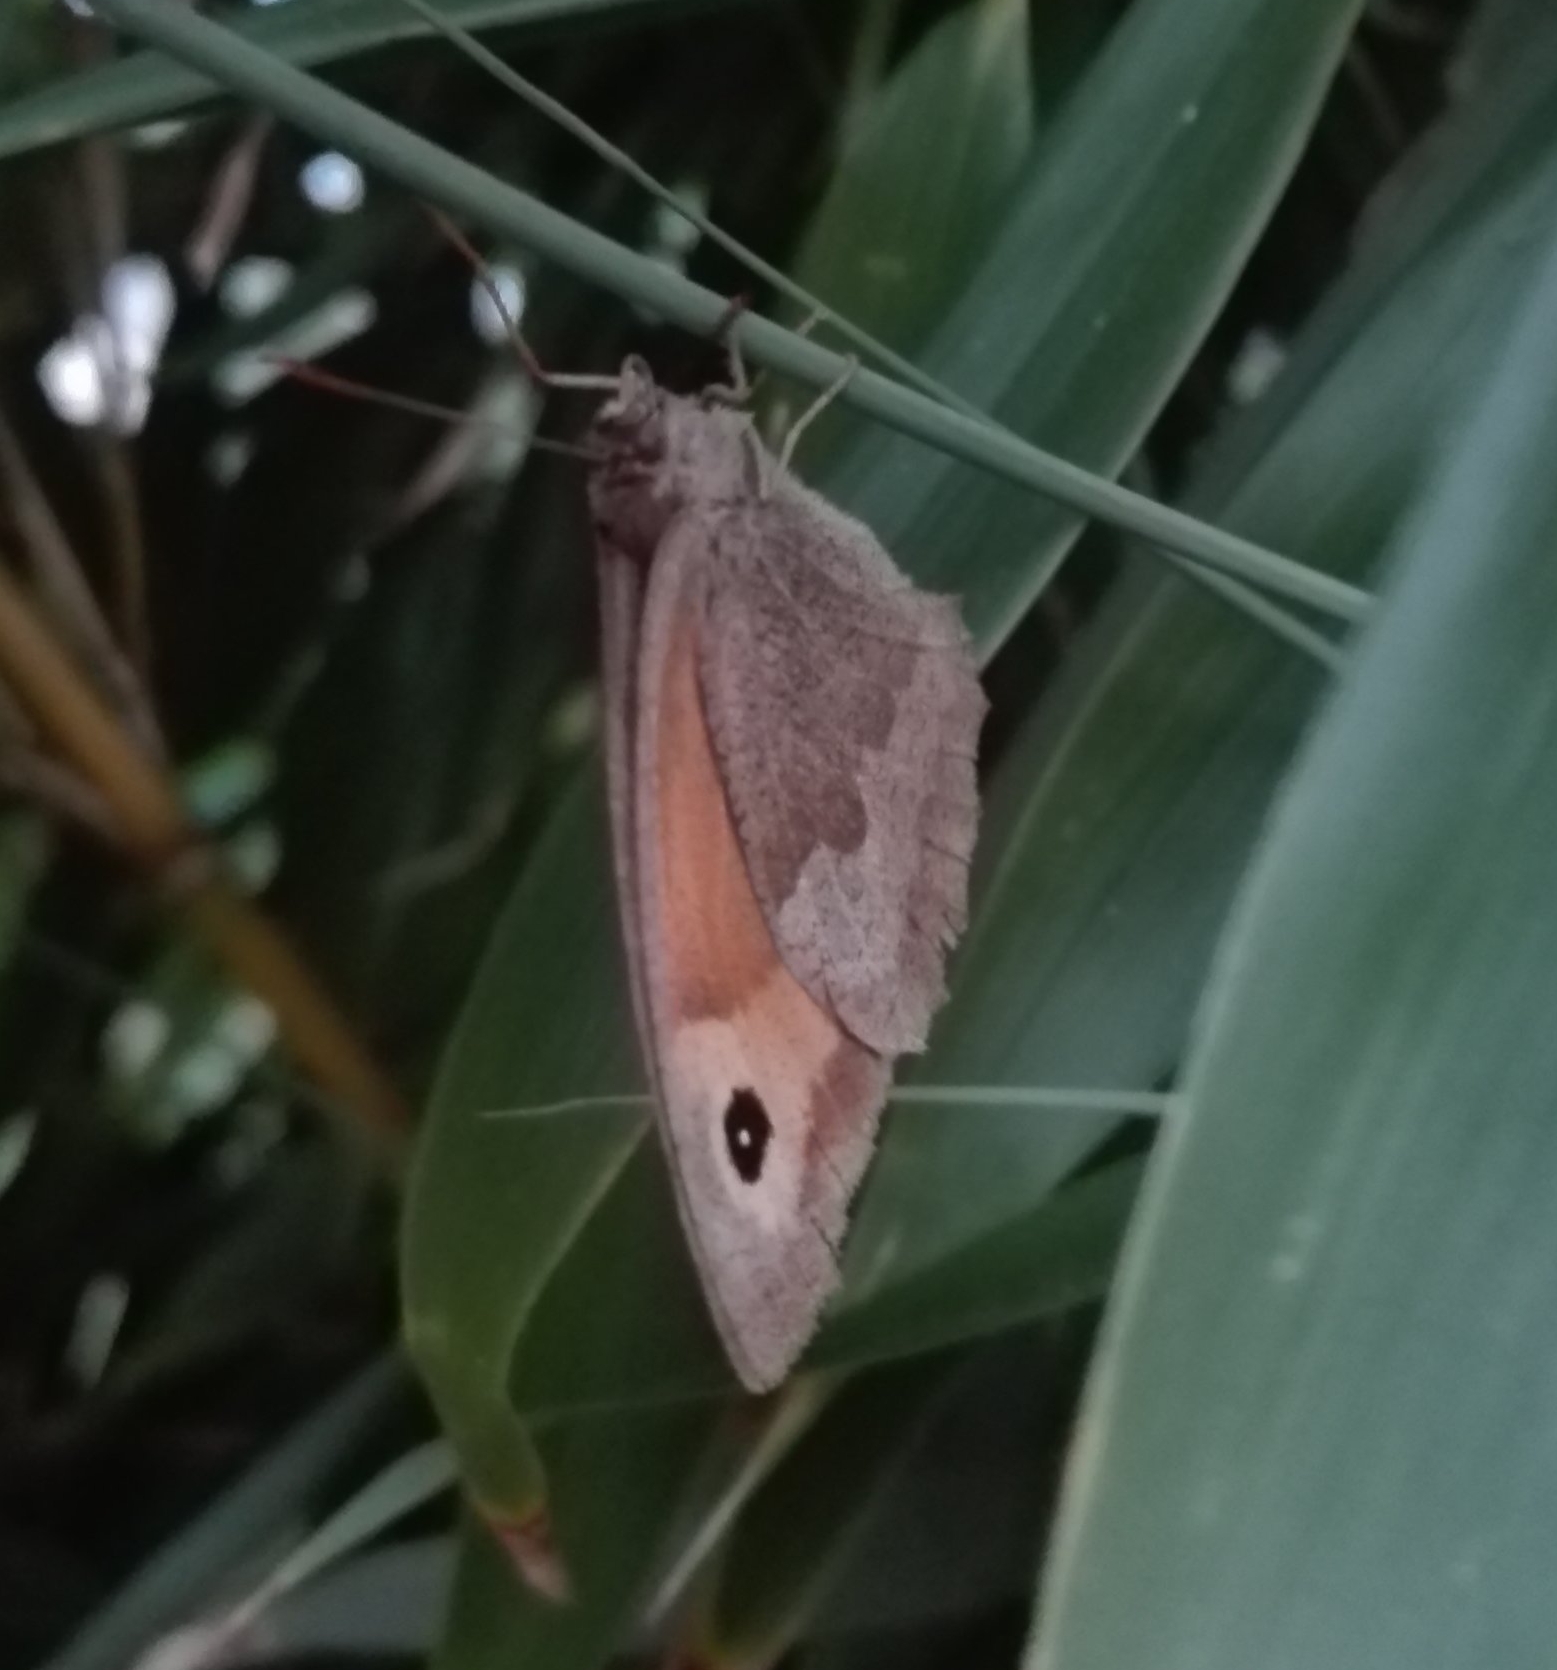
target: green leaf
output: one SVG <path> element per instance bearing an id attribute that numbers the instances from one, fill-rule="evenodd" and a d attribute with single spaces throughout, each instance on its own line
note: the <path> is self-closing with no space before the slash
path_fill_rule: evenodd
<path id="1" fill-rule="evenodd" d="M 1498 74 L 1479 78 L 1473 94 L 1450 106 L 1379 190 L 1361 224 L 1353 259 L 1305 326 L 1286 368 L 1268 395 L 1215 438 L 1198 472 L 1190 504 L 1213 510 L 1272 443 L 1414 271 L 1437 258 L 1450 241 L 1465 234 L 1549 161 L 1553 133 L 1557 130 L 1557 19 L 1548 17 L 1545 28 L 1531 31 Z M 1504 234 L 1523 247 L 1512 222 Z"/>
<path id="2" fill-rule="evenodd" d="M 61 56 L 60 34 L 44 0 L 13 0 L 0 18 L 0 93 L 10 93 L 31 86 L 59 68 Z"/>
<path id="3" fill-rule="evenodd" d="M 849 319 L 870 321 L 872 336 L 896 348 L 911 349 L 952 300 L 996 222 L 1031 143 L 1032 112 L 1025 0 L 970 0 L 933 28 L 853 119 L 845 148 L 794 261 L 793 278 Z"/>
<path id="4" fill-rule="evenodd" d="M 343 1567 L 362 1561 L 361 1550 L 388 1529 L 448 1490 L 456 1475 L 452 1449 L 442 1440 L 431 1440 L 399 1455 L 291 1547 L 242 1595 L 184 1624 L 206 1643 L 246 1638 L 263 1633 L 268 1641 L 286 1640 L 296 1624 L 278 1624 L 278 1613 L 289 1608 L 295 1613 L 305 1595 L 318 1600 L 318 1590 L 332 1579 L 340 1579 Z M 344 1644 L 367 1650 L 360 1621 L 356 1640 Z M 323 1611 L 342 1611 L 326 1597 Z M 337 1629 L 346 1620 L 336 1617 Z"/>
<path id="5" fill-rule="evenodd" d="M 451 1591 L 455 1561 L 455 1536 L 449 1531 L 378 1542 L 267 1606 L 264 1619 L 265 1637 L 278 1658 L 298 1659 L 314 1655 L 347 1655 L 426 1660 L 436 1646 Z"/>
<path id="6" fill-rule="evenodd" d="M 714 1604 L 699 1624 L 695 1663 L 721 1666 L 725 1670 L 765 1670 L 785 1653 L 863 1534 L 882 1495 L 924 1429 L 948 1383 L 951 1364 L 943 1359 L 862 1375 L 841 1389 L 751 1500 L 718 1564 Z"/>
<path id="7" fill-rule="evenodd" d="M 515 1354 L 510 1391 L 517 1408 L 534 1420 L 567 1411 L 717 1394 L 730 1388 L 729 1370 L 695 1284 L 687 1274 L 680 1230 L 658 1146 L 646 1141 L 596 1209 L 587 1229 L 540 1295 Z M 1140 1178 L 1137 1162 L 1126 1162 L 1051 1194 L 1052 1181 L 1031 1189 L 1025 1210 L 1009 1210 L 1001 1199 L 977 1234 L 968 1229 L 937 1256 L 912 1260 L 912 1273 L 883 1286 L 862 1280 L 841 1293 L 805 1359 L 808 1367 L 844 1371 L 944 1349 L 1068 1310 L 1104 1295 Z M 953 1132 L 934 1131 L 938 1148 L 979 1149 L 978 1115 L 891 1109 L 890 1143 L 901 1148 L 930 1147 L 926 1117 L 949 1122 Z M 639 1282 L 620 1279 L 625 1250 L 662 1283 L 652 1305 Z M 916 1220 L 932 1233 L 942 1227 L 928 1197 L 896 1215 L 909 1235 Z M 941 1195 L 976 1189 L 976 1161 L 942 1172 Z M 1041 1115 L 1028 1115 L 1029 1141 L 1042 1152 Z M 1008 1136 L 1005 1151 L 1008 1165 L 1022 1159 Z M 595 1320 L 589 1329 L 576 1326 L 585 1311 Z"/>
<path id="8" fill-rule="evenodd" d="M 0 969 L 9 968 L 25 929 L 32 898 L 52 853 L 52 842 L 46 825 L 34 815 L 21 813 L 9 813 L 0 820 Z"/>
<path id="9" fill-rule="evenodd" d="M 377 560 L 373 588 L 347 615 L 325 667 L 288 722 L 282 809 L 289 854 L 280 885 L 287 908 L 308 925 L 332 975 L 398 1039 L 417 1036 L 456 1001 L 489 928 L 491 903 L 506 887 L 516 809 L 547 759 L 547 723 L 572 662 L 586 581 L 564 512 L 577 490 L 576 476 L 543 470 L 527 475 L 513 503 L 509 482 L 482 485 L 420 520 Z M 515 561 L 515 529 L 524 530 L 524 562 Z"/>
<path id="10" fill-rule="evenodd" d="M 1348 0 L 1285 7 L 1242 0 L 1206 0 L 1193 8 L 1148 3 L 1130 8 L 1043 142 L 978 275 L 926 345 L 924 368 L 1007 427 L 1102 475 L 1115 475 L 1134 451 L 1228 293 L 1298 154 L 1359 8 Z M 836 491 L 928 585 L 961 593 L 970 624 L 984 642 L 999 642 L 1030 605 L 1080 530 L 1074 514 L 968 473 L 945 457 L 926 455 L 879 432 L 869 434 L 835 483 Z"/>
<path id="11" fill-rule="evenodd" d="M 1489 81 L 1500 79 L 1528 52 L 1533 39 L 1550 32 L 1552 21 L 1549 9 L 1536 0 L 1483 0 L 1473 11 L 1459 43 L 1453 70 L 1453 88 L 1462 92 L 1479 93 Z"/>
<path id="12" fill-rule="evenodd" d="M 12 156 L 94 132 L 178 114 L 221 93 L 217 83 L 153 50 L 146 50 L 64 77 L 0 106 L 0 157 Z M 292 0 L 291 4 L 230 17 L 234 31 L 287 61 L 303 66 L 329 65 L 394 42 L 429 35 L 431 27 L 398 0 Z M 730 4 L 734 0 L 434 0 L 450 18 L 469 28 L 558 28 L 580 21 L 637 22 L 693 5 Z"/>
<path id="13" fill-rule="evenodd" d="M 1549 217 L 1539 276 L 1509 335 L 1496 378 L 1397 542 L 1389 601 L 1294 775 L 1223 948 L 1186 1079 L 1187 1112 L 1160 1153 L 1114 1303 L 1032 1664 L 1056 1667 L 1287 1664 L 1477 1666 L 1541 1661 L 1554 1616 L 1541 1554 L 1556 1533 L 1557 1469 L 1543 1431 L 1557 1352 L 1551 1321 L 1557 1041 L 1549 1022 L 1551 969 L 1557 964 L 1557 891 L 1549 853 L 1557 806 L 1557 479 L 1549 465 L 1557 439 L 1557 216 Z"/>
<path id="14" fill-rule="evenodd" d="M 1059 1446 L 1069 1429 L 1077 1375 L 1089 1336 L 1085 1326 L 1028 1328 L 958 1357 L 955 1377 L 935 1407 L 926 1431 L 905 1463 L 894 1467 L 861 1534 L 806 1631 L 808 1641 L 857 1642 L 867 1633 L 891 1628 L 905 1638 L 931 1642 L 938 1624 L 1030 1605 L 1033 1566 L 1052 1512 Z M 968 1662 L 968 1657 L 941 1647 L 940 1664 Z M 991 1663 L 1009 1662 L 1009 1654 L 999 1654 Z"/>
<path id="15" fill-rule="evenodd" d="M 864 1373 L 851 1380 L 764 1486 L 737 1523 L 718 1570 L 715 1595 L 702 1631 L 702 1662 L 747 1670 L 772 1665 L 808 1628 L 819 1605 L 838 1593 L 841 1574 L 881 1515 L 882 1501 L 903 1476 L 927 1421 L 937 1415 L 950 1379 L 967 1361 L 942 1349 L 987 1334 L 1005 1333 L 1016 1341 L 974 1359 L 999 1371 L 974 1420 L 982 1430 L 1032 1371 L 1031 1335 L 1017 1332 L 1025 1322 L 1103 1297 L 1139 1182 L 1141 1164 L 1133 1160 L 1115 1164 L 1035 1207 L 1026 1217 L 999 1228 L 923 1276 L 843 1311 L 820 1335 L 807 1360 L 831 1370 L 902 1357 L 915 1350 L 936 1352 L 929 1358 Z M 999 1491 L 986 1490 L 968 1515 L 986 1536 L 985 1556 L 1010 1537 L 1009 1513 L 995 1506 Z M 892 1603 L 911 1612 L 926 1605 L 921 1583 Z M 1032 1527 L 1019 1511 L 1025 1556 L 1030 1560 Z M 932 1563 L 939 1569 L 956 1560 L 943 1546 Z M 937 1537 L 946 1536 L 943 1501 L 935 1518 Z M 1013 1561 L 999 1563 L 1010 1593 Z M 956 1604 L 954 1582 L 937 1604 Z M 1055 1380 L 1052 1359 L 1043 1366 L 1045 1381 Z M 974 1374 L 975 1390 L 988 1374 Z"/>
<path id="16" fill-rule="evenodd" d="M 618 929 L 604 879 L 610 864 L 601 809 L 592 793 L 571 795 L 539 844 L 500 920 L 445 1057 L 407 1191 L 402 1248 L 402 1298 L 406 1338 L 458 1450 L 471 1487 L 487 1510 L 522 1519 L 540 1509 L 544 1487 L 526 1430 L 512 1413 L 507 1390 L 510 1362 L 537 1296 L 641 1139 L 642 1121 L 633 1114 L 604 1112 L 567 1120 L 495 1119 L 490 1112 L 568 1095 L 614 1092 L 635 1081 L 632 1022 L 622 980 L 612 978 Z"/>
<path id="17" fill-rule="evenodd" d="M 1275 783 L 1322 688 L 1313 669 L 1195 590 L 1142 566 L 1101 609 L 999 772 L 987 804 L 981 903 L 936 1032 L 933 1073 L 944 1080 L 1154 1086 L 1174 1070 L 1210 954 Z M 1390 257 L 1392 284 L 1355 273 L 1294 349 L 1289 371 L 1262 406 L 1238 421 L 1212 453 L 1190 500 L 1197 509 L 1257 534 L 1277 532 L 1291 551 L 1366 576 L 1432 460 L 1444 431 L 1499 334 L 1533 256 L 1527 229 L 1550 213 L 1557 182 L 1557 100 L 1551 101 L 1543 156 L 1513 170 L 1508 149 L 1528 150 L 1526 135 L 1483 152 L 1483 169 L 1446 194 L 1432 176 L 1421 183 L 1436 212 L 1404 215 L 1412 234 Z M 1048 1121 L 1051 1176 L 1066 1170 L 1099 1135 L 1097 1123 Z M 858 1218 L 854 1247 L 891 1232 L 870 1220 L 900 1155 L 886 1143 Z M 958 1132 L 945 1124 L 913 1159 L 923 1191 L 956 1159 Z M 1016 1208 L 1015 1149 L 997 1149 L 987 1162 L 987 1189 L 1004 1188 Z M 993 1118 L 980 1121 L 980 1148 L 1017 1138 Z M 1424 362 L 1422 341 L 1441 346 Z"/>
<path id="18" fill-rule="evenodd" d="M 383 1422 L 408 1390 L 400 1363 L 387 1358 L 364 1369 L 283 1438 L 198 1517 L 160 1548 L 49 1662 L 48 1670 L 114 1670 L 135 1660 L 171 1629 L 194 1619 L 230 1591 L 236 1574 L 264 1555 L 310 1506 L 364 1433 Z"/>
<path id="19" fill-rule="evenodd" d="M 269 1602 L 312 1580 L 445 1491 L 455 1482 L 454 1458 L 446 1442 L 431 1439 L 396 1456 L 304 1538 L 269 1574 L 262 1588 Z"/>
<path id="20" fill-rule="evenodd" d="M 840 1307 L 822 1330 L 807 1359 L 822 1367 L 849 1367 L 942 1348 L 1013 1329 L 1101 1298 L 1106 1292 L 1139 1186 L 1140 1162 L 1121 1160 L 1053 1192 L 1021 1212 L 1002 1219 L 933 1262 L 921 1261 L 916 1272 Z M 961 1124 L 964 1144 L 978 1147 L 979 1133 Z"/>
<path id="21" fill-rule="evenodd" d="M 1027 0 L 971 0 L 932 27 L 882 85 L 871 86 L 872 63 L 885 48 L 895 20 L 895 4 L 865 9 L 856 46 L 854 95 L 845 107 L 840 157 L 794 259 L 793 281 L 851 326 L 868 320 L 873 340 L 908 358 L 963 285 L 997 224 L 1033 142 L 1033 104 Z M 846 412 L 835 404 L 807 429 L 797 456 L 808 470 L 831 458 L 850 426 Z M 764 432 L 776 437 L 800 416 L 807 403 L 785 389 L 760 412 Z M 785 305 L 782 316 L 798 328 L 810 322 L 810 310 Z"/>
<path id="22" fill-rule="evenodd" d="M 435 1663 L 436 1670 L 503 1670 L 518 1664 L 529 1670 L 553 1670 L 605 1662 L 649 1598 L 650 1579 L 675 1554 L 666 1531 L 692 1499 L 703 1461 L 727 1450 L 708 1411 L 682 1408 L 574 1419 L 543 1434 L 542 1452 L 557 1504 L 552 1529 L 570 1588 L 567 1600 L 548 1599 L 519 1581 L 491 1528 L 470 1517 L 465 1521 L 449 1619 Z"/>

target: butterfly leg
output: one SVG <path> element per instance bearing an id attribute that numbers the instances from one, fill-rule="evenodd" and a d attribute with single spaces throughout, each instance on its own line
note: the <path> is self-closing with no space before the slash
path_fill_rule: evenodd
<path id="1" fill-rule="evenodd" d="M 793 453 L 799 440 L 808 426 L 818 418 L 852 380 L 859 368 L 857 359 L 851 356 L 843 372 L 811 403 L 790 428 L 784 439 L 779 457 L 781 468 L 788 470 Z"/>
<path id="2" fill-rule="evenodd" d="M 711 386 L 704 391 L 704 398 L 716 404 L 745 407 L 751 399 L 753 384 L 748 375 L 736 332 L 739 321 L 751 309 L 751 298 L 744 294 L 738 294 L 731 299 L 711 335 L 725 350 L 729 374 L 727 384 Z"/>
<path id="3" fill-rule="evenodd" d="M 750 405 L 767 372 L 763 371 L 753 378 L 748 374 L 734 327 L 743 315 L 751 309 L 750 297 L 738 294 L 730 302 L 711 335 L 725 347 L 729 369 L 729 383 L 705 389 L 705 397 L 718 403 L 739 406 Z M 795 329 L 795 335 L 807 337 L 829 316 L 818 306 Z"/>

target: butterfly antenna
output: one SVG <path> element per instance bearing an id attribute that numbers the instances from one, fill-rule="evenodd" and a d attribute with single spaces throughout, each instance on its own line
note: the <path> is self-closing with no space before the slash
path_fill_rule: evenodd
<path id="1" fill-rule="evenodd" d="M 400 1 L 484 71 L 675 213 L 802 312 L 826 324 L 865 357 L 933 399 L 972 417 L 981 415 L 977 408 L 816 297 L 685 201 L 625 151 L 616 146 L 564 105 L 512 68 L 465 29 L 424 0 Z M 715 333 L 727 332 L 746 309 L 742 306 L 722 320 Z"/>
<path id="2" fill-rule="evenodd" d="M 293 381 L 333 394 L 459 427 L 481 429 L 511 437 L 516 433 L 511 426 L 468 411 L 396 392 L 279 354 L 270 353 L 261 356 Z M 533 434 L 527 443 L 535 449 L 592 462 L 598 461 L 599 455 L 587 448 Z"/>
<path id="3" fill-rule="evenodd" d="M 424 0 L 399 0 L 437 33 L 501 84 L 590 149 L 597 157 L 629 178 L 812 319 L 810 323 L 823 322 L 868 361 L 958 414 L 1004 427 L 999 420 L 987 417 L 979 407 L 856 325 L 729 234 L 558 101 L 509 66 L 470 33 Z M 1235 608 L 1332 670 L 1338 664 L 1339 652 L 1284 609 L 1270 603 L 1246 584 L 1186 558 L 1174 562 L 1187 576 L 1216 593 Z M 577 384 L 547 375 L 540 380 L 553 386 L 613 387 L 610 383 Z M 740 316 L 722 320 L 720 328 L 728 331 Z"/>
<path id="4" fill-rule="evenodd" d="M 432 205 L 426 205 L 427 212 L 442 235 L 467 262 L 500 318 L 509 343 L 524 373 L 537 384 L 548 389 L 614 392 L 620 384 L 615 376 L 592 374 L 559 374 L 546 370 L 524 337 L 489 264 L 462 231 L 443 211 Z"/>

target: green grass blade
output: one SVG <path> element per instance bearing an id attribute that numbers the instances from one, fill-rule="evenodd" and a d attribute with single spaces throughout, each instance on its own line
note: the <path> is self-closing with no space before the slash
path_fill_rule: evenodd
<path id="1" fill-rule="evenodd" d="M 144 51 L 67 76 L 0 105 L 0 159 L 100 131 L 177 115 L 220 94 L 224 83 L 154 51 Z M 396 0 L 292 0 L 291 4 L 232 19 L 234 33 L 290 63 L 311 68 L 336 63 L 392 43 L 428 34 L 431 27 Z M 698 5 L 752 3 L 748 0 L 443 0 L 438 10 L 450 20 L 467 28 L 562 28 L 583 21 L 629 24 Z"/>
<path id="2" fill-rule="evenodd" d="M 954 1364 L 944 1360 L 900 1366 L 860 1377 L 841 1389 L 754 1497 L 719 1562 L 712 1604 L 698 1621 L 691 1645 L 692 1661 L 719 1665 L 724 1670 L 761 1670 L 778 1663 L 811 1616 L 870 1523 L 871 1516 L 944 1397 Z"/>
<path id="3" fill-rule="evenodd" d="M 252 1567 L 307 1513 L 363 1433 L 383 1421 L 409 1389 L 400 1363 L 384 1360 L 362 1371 L 300 1423 L 184 1529 L 162 1546 L 50 1661 L 47 1670 L 113 1670 L 132 1662 L 168 1632 L 196 1619 L 230 1591 L 237 1574 Z"/>
<path id="4" fill-rule="evenodd" d="M 710 334 L 728 322 L 728 301 L 492 177 L 168 0 L 101 0 L 100 12 L 340 146 L 455 214 L 501 232 L 586 280 L 697 333 Z M 906 435 L 1157 545 L 1351 623 L 1364 618 L 1368 601 L 1356 589 L 1134 493 L 1001 430 L 861 368 L 856 370 L 839 398 Z M 849 361 L 767 320 L 743 314 L 731 330 L 751 359 L 820 389 L 832 386 L 851 368 Z M 975 628 L 990 630 L 976 601 L 969 608 Z M 1357 0 L 1325 0 L 1328 6 L 1348 14 Z"/>
<path id="5" fill-rule="evenodd" d="M 911 353 L 953 300 L 996 227 L 1032 149 L 1033 117 L 1027 7 L 1012 0 L 974 0 L 951 13 L 921 39 L 891 77 L 850 114 L 844 148 L 794 260 L 793 310 L 786 323 L 804 322 L 812 293 L 846 318 L 872 321 L 871 339 Z M 799 453 L 802 463 L 826 455 L 824 418 L 808 436 Z M 927 392 L 942 394 L 942 386 L 926 377 Z"/>
<path id="6" fill-rule="evenodd" d="M 1053 1192 L 1023 1212 L 1009 1216 L 937 1262 L 841 1310 L 824 1327 L 808 1359 L 823 1367 L 854 1367 L 945 1348 L 1009 1331 L 1046 1317 L 1054 1317 L 1101 1298 L 1107 1289 L 1139 1187 L 1141 1163 L 1134 1159 L 1116 1162 Z"/>
<path id="7" fill-rule="evenodd" d="M 442 17 L 428 0 L 399 0 L 501 84 L 561 128 L 740 263 L 744 269 L 767 284 L 799 310 L 796 322 L 822 322 L 867 358 L 933 398 L 943 396 L 941 388 L 883 341 L 852 323 L 846 301 L 835 307 L 731 236 L 697 208 L 684 201 L 633 158 L 477 41 L 469 31 Z M 1010 0 L 1000 0 L 1000 5 L 1010 8 Z"/>

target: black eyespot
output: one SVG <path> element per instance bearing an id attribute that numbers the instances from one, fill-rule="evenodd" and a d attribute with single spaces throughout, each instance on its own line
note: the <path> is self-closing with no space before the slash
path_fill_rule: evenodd
<path id="1" fill-rule="evenodd" d="M 728 1153 L 738 1176 L 746 1183 L 755 1183 L 761 1175 L 765 1156 L 772 1134 L 772 1124 L 758 1096 L 749 1088 L 735 1090 L 725 1110 L 724 1127 Z"/>

